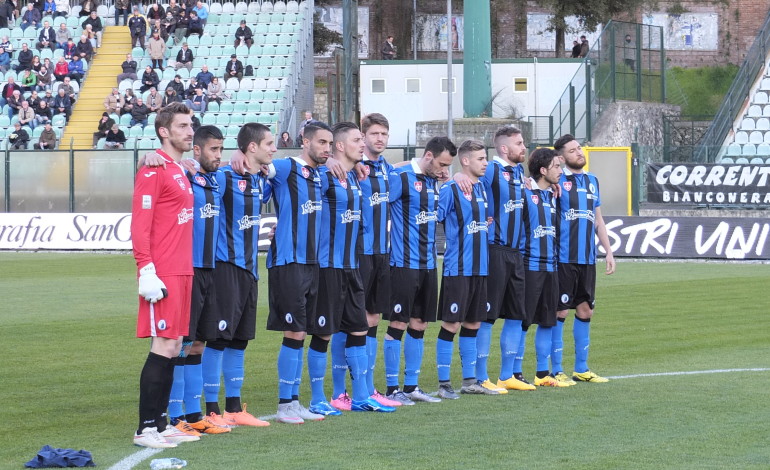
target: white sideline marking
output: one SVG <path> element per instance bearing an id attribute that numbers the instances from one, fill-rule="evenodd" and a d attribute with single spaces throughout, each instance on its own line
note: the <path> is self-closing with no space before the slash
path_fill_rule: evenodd
<path id="1" fill-rule="evenodd" d="M 129 470 L 148 458 L 163 451 L 163 449 L 145 448 L 123 459 L 112 466 L 107 470 Z"/>
<path id="2" fill-rule="evenodd" d="M 744 368 L 742 369 L 724 369 L 693 371 L 665 372 L 659 373 L 650 373 L 615 376 L 607 376 L 607 378 L 612 380 L 648 377 L 673 376 L 723 373 L 744 372 L 763 372 L 770 371 L 770 368 Z M 107 470 L 130 470 L 144 460 L 158 453 L 162 452 L 163 449 L 157 449 L 145 448 L 123 459 Z M 275 419 L 276 415 L 271 415 L 260 417 L 260 419 L 265 420 Z"/>

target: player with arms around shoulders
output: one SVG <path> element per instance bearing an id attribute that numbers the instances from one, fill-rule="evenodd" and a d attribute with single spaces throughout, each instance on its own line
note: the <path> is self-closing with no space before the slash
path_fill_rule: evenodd
<path id="1" fill-rule="evenodd" d="M 454 336 L 460 331 L 459 348 L 462 366 L 462 384 L 461 393 L 499 395 L 498 391 L 483 386 L 476 381 L 477 333 L 482 319 L 487 319 L 488 232 L 489 226 L 487 215 L 487 196 L 483 185 L 478 179 L 485 174 L 488 165 L 485 145 L 479 140 L 467 140 L 462 143 L 457 152 L 462 168 L 461 172 L 472 182 L 471 191 L 465 192 L 454 180 L 442 186 L 439 192 L 438 221 L 444 224 L 446 239 L 446 249 L 444 256 L 443 273 L 438 311 L 438 319 L 442 321 L 436 345 L 436 357 L 439 385 L 438 396 L 447 399 L 460 398 L 451 385 L 450 376 Z"/>
<path id="2" fill-rule="evenodd" d="M 553 370 L 557 379 L 568 382 L 575 381 L 601 383 L 609 380 L 590 371 L 587 363 L 590 343 L 590 322 L 594 311 L 596 275 L 596 249 L 595 234 L 606 253 L 606 275 L 613 274 L 616 266 L 601 210 L 601 202 L 598 179 L 594 175 L 583 170 L 587 162 L 579 142 L 570 134 L 560 137 L 553 146 L 565 163 L 565 167 L 559 182 L 561 194 L 557 201 L 560 220 L 559 249 L 559 263 L 558 268 L 560 292 L 557 316 L 558 321 L 554 329 L 552 359 Z M 573 327 L 575 350 L 575 364 L 572 380 L 562 371 L 563 326 L 569 309 L 575 309 L 575 321 Z"/>
<path id="3" fill-rule="evenodd" d="M 174 447 L 180 442 L 192 441 L 200 439 L 168 425 L 165 413 L 173 380 L 174 364 L 173 359 L 180 354 L 183 336 L 188 334 L 193 271 L 192 254 L 193 210 L 193 191 L 179 163 L 183 154 L 192 148 L 193 138 L 191 111 L 183 104 L 173 104 L 160 111 L 155 122 L 156 133 L 161 141 L 161 147 L 157 152 L 164 160 L 166 167 L 141 167 L 136 176 L 132 207 L 132 221 L 131 225 L 133 253 L 137 263 L 139 278 L 139 309 L 137 327 L 137 338 L 151 337 L 151 346 L 140 377 L 139 425 L 133 439 L 135 445 L 156 448 Z"/>
<path id="4" fill-rule="evenodd" d="M 423 156 L 395 169 L 389 176 L 389 195 L 391 216 L 391 254 L 390 259 L 391 293 L 390 310 L 383 312 L 383 319 L 390 321 L 383 347 L 388 399 L 410 404 L 416 401 L 439 402 L 439 398 L 428 395 L 419 388 L 418 383 L 424 348 L 424 334 L 428 323 L 436 320 L 437 296 L 438 286 L 435 242 L 438 207 L 438 181 L 446 179 L 457 149 L 448 137 L 434 137 L 427 142 Z M 404 352 L 404 391 L 399 390 L 399 376 L 402 338 L 405 331 Z"/>

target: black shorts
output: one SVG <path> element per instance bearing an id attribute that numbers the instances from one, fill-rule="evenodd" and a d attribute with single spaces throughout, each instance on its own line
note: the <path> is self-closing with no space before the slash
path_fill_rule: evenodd
<path id="1" fill-rule="evenodd" d="M 558 301 L 558 272 L 534 271 L 525 270 L 525 282 L 527 287 L 525 298 L 525 308 L 527 313 L 527 317 L 523 322 L 523 326 L 527 327 L 532 324 L 537 324 L 544 327 L 551 327 L 556 325 L 556 309 Z"/>
<path id="2" fill-rule="evenodd" d="M 364 303 L 364 290 L 360 274 L 357 269 L 347 269 L 321 268 L 319 272 L 318 297 L 316 309 L 316 316 L 308 319 L 307 334 L 329 335 L 342 331 L 347 333 L 362 332 L 368 331 L 368 325 Z"/>
<path id="3" fill-rule="evenodd" d="M 319 276 L 319 268 L 317 264 L 308 265 L 295 263 L 275 267 L 268 269 L 269 311 L 267 330 L 282 331 L 307 332 L 308 319 L 315 318 Z"/>
<path id="4" fill-rule="evenodd" d="M 438 312 L 438 319 L 447 322 L 467 322 L 471 323 L 483 321 L 488 317 L 487 288 L 487 276 L 444 276 L 442 280 Z"/>
<path id="5" fill-rule="evenodd" d="M 486 320 L 493 321 L 498 318 L 518 320 L 524 320 L 526 316 L 524 303 L 525 297 L 525 285 L 524 266 L 522 254 L 518 251 L 508 247 L 492 244 L 489 248 L 489 274 L 487 282 L 488 290 L 488 300 L 490 307 Z"/>
<path id="6" fill-rule="evenodd" d="M 206 341 L 216 339 L 218 333 L 216 316 L 217 308 L 217 300 L 214 273 L 214 269 L 210 268 L 194 268 L 194 273 L 192 285 L 189 335 L 184 337 L 184 342 L 195 341 Z"/>
<path id="7" fill-rule="evenodd" d="M 558 307 L 558 311 L 573 309 L 582 303 L 587 302 L 590 308 L 594 309 L 595 299 L 596 266 L 585 264 L 563 264 L 559 263 L 558 268 L 559 289 L 560 293 Z"/>
<path id="8" fill-rule="evenodd" d="M 435 269 L 429 270 L 423 270 L 395 267 L 390 267 L 391 283 L 391 307 L 383 312 L 383 319 L 388 321 L 409 322 L 410 318 L 420 319 L 425 322 L 434 322 L 436 318 L 438 284 L 437 273 Z"/>
<path id="9" fill-rule="evenodd" d="M 390 254 L 381 254 L 377 255 L 359 255 L 359 269 L 363 284 L 365 300 L 366 311 L 370 313 L 382 313 L 386 311 L 390 308 L 390 297 L 391 293 L 390 276 Z"/>
<path id="10" fill-rule="evenodd" d="M 254 340 L 256 327 L 256 312 L 258 288 L 257 281 L 251 272 L 228 262 L 218 262 L 214 271 L 214 276 L 217 293 L 217 310 L 214 316 L 217 330 L 217 339 L 228 340 L 234 339 L 243 340 Z"/>

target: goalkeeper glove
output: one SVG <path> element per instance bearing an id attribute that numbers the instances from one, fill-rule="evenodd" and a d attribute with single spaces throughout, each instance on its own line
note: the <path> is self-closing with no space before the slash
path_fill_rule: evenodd
<path id="1" fill-rule="evenodd" d="M 140 272 L 138 294 L 151 303 L 155 303 L 164 298 L 169 294 L 164 283 L 160 280 L 156 274 L 154 263 L 150 263 L 140 269 Z"/>

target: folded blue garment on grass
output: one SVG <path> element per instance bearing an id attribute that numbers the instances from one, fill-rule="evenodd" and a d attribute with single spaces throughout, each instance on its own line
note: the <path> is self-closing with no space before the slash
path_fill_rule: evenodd
<path id="1" fill-rule="evenodd" d="M 64 449 L 54 448 L 45 444 L 34 458 L 24 465 L 28 468 L 54 468 L 77 467 L 91 467 L 95 466 L 90 452 L 85 450 Z"/>

